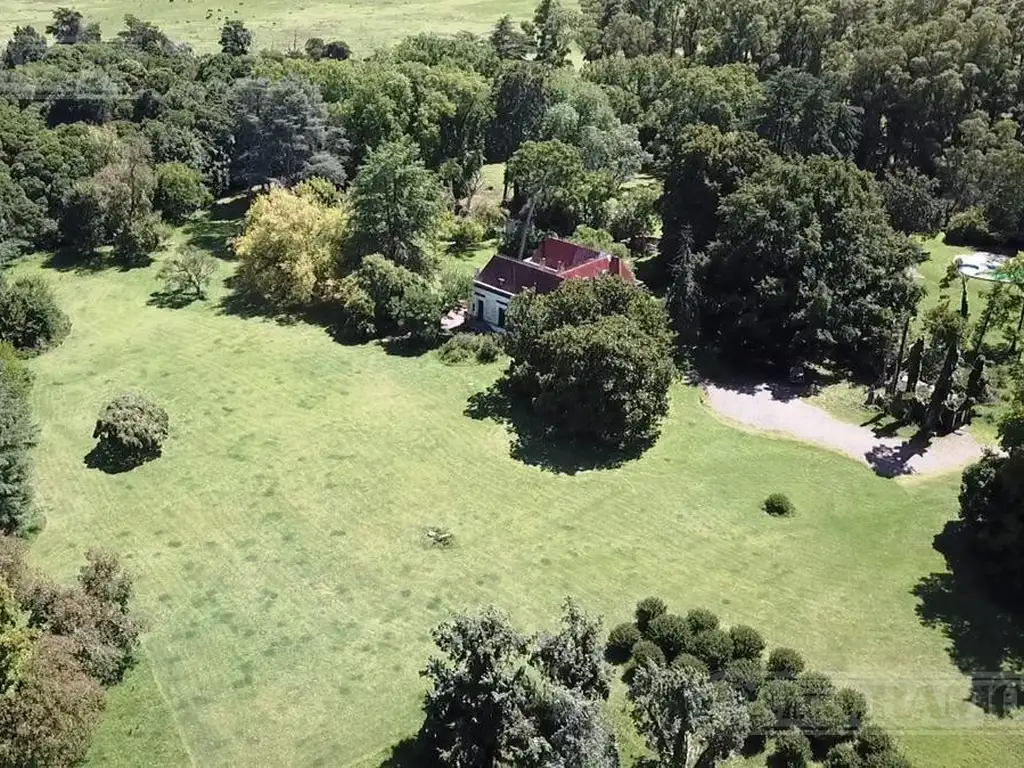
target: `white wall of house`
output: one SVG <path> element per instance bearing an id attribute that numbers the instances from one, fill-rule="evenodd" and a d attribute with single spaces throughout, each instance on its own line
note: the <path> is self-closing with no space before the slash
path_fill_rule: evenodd
<path id="1" fill-rule="evenodd" d="M 496 292 L 481 283 L 474 283 L 472 313 L 474 318 L 479 319 L 494 327 L 502 327 L 504 315 L 511 297 L 505 294 Z"/>

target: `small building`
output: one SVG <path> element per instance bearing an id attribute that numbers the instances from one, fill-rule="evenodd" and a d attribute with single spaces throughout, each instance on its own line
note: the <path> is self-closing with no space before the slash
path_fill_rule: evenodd
<path id="1" fill-rule="evenodd" d="M 475 275 L 471 316 L 493 328 L 504 328 L 508 304 L 512 297 L 527 289 L 533 289 L 538 293 L 552 293 L 564 280 L 593 278 L 603 274 L 613 274 L 634 283 L 635 276 L 628 264 L 617 256 L 554 237 L 545 239 L 531 256 L 522 261 L 497 254 Z"/>

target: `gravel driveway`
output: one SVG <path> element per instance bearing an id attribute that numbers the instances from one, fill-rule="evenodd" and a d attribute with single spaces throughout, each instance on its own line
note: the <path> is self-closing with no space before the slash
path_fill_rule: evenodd
<path id="1" fill-rule="evenodd" d="M 959 469 L 981 457 L 983 447 L 966 431 L 929 439 L 888 437 L 877 437 L 871 429 L 840 421 L 823 410 L 795 397 L 777 396 L 769 386 L 763 384 L 746 388 L 731 388 L 708 384 L 704 386 L 706 404 L 723 417 L 765 431 L 783 434 L 839 451 L 872 467 L 879 475 L 887 476 L 934 474 Z"/>

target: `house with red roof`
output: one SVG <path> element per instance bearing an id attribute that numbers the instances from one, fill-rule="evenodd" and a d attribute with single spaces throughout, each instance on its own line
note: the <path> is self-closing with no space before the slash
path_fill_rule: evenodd
<path id="1" fill-rule="evenodd" d="M 547 237 L 530 257 L 520 260 L 497 254 L 477 273 L 474 280 L 471 313 L 473 318 L 495 328 L 504 328 L 508 305 L 512 297 L 525 290 L 532 289 L 539 293 L 553 292 L 564 280 L 593 278 L 605 274 L 612 274 L 634 283 L 636 279 L 629 265 L 617 256 L 554 237 Z"/>

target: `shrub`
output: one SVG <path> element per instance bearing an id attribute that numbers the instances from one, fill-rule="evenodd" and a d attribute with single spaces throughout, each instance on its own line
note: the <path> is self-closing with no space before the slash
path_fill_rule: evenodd
<path id="1" fill-rule="evenodd" d="M 785 494 L 779 493 L 773 493 L 766 498 L 763 503 L 763 509 L 770 515 L 780 517 L 787 517 L 795 514 L 795 508 L 791 500 Z"/>
<path id="2" fill-rule="evenodd" d="M 750 717 L 750 735 L 753 737 L 764 737 L 770 734 L 776 723 L 776 719 L 774 714 L 768 706 L 762 701 L 753 701 L 748 706 L 748 713 Z"/>
<path id="3" fill-rule="evenodd" d="M 798 685 L 793 680 L 775 679 L 769 679 L 761 687 L 758 693 L 758 700 L 762 702 L 769 707 L 779 722 L 780 726 L 796 725 L 803 721 L 806 710 L 803 695 Z"/>
<path id="4" fill-rule="evenodd" d="M 620 664 L 624 663 L 630 659 L 635 645 L 642 640 L 641 634 L 633 623 L 622 623 L 613 628 L 610 632 L 606 646 L 606 657 L 611 663 Z"/>
<path id="5" fill-rule="evenodd" d="M 713 671 L 719 670 L 732 659 L 733 652 L 732 641 L 728 633 L 720 629 L 710 629 L 695 633 L 688 646 L 692 653 L 706 662 L 709 668 Z"/>
<path id="6" fill-rule="evenodd" d="M 659 646 L 648 640 L 642 639 L 634 645 L 632 653 L 632 666 L 637 667 L 652 663 L 658 666 L 664 666 L 666 662 L 665 655 Z"/>
<path id="7" fill-rule="evenodd" d="M 151 262 L 151 254 L 158 249 L 165 234 L 165 228 L 156 214 L 149 214 L 134 219 L 116 233 L 113 240 L 113 253 L 116 260 L 126 266 L 144 266 Z"/>
<path id="8" fill-rule="evenodd" d="M 186 248 L 181 254 L 167 259 L 163 264 L 157 277 L 162 280 L 170 293 L 190 294 L 199 299 L 205 299 L 208 285 L 217 268 L 217 262 L 213 257 L 195 248 Z"/>
<path id="9" fill-rule="evenodd" d="M 780 647 L 773 650 L 769 656 L 767 667 L 769 674 L 779 678 L 788 679 L 794 678 L 804 670 L 805 663 L 800 653 L 793 649 L 785 647 Z"/>
<path id="10" fill-rule="evenodd" d="M 667 660 L 671 661 L 687 646 L 691 638 L 691 634 L 685 620 L 678 615 L 665 613 L 653 619 L 648 626 L 647 637 L 663 651 Z"/>
<path id="11" fill-rule="evenodd" d="M 449 233 L 451 241 L 451 249 L 457 253 L 462 253 L 470 250 L 486 238 L 486 232 L 484 226 L 476 220 L 470 218 L 458 217 L 452 224 Z"/>
<path id="12" fill-rule="evenodd" d="M 7 342 L 20 352 L 37 353 L 58 345 L 64 340 L 70 331 L 71 324 L 67 316 L 60 308 L 49 285 L 40 277 L 25 277 L 8 284 L 0 274 L 0 342 Z"/>
<path id="13" fill-rule="evenodd" d="M 437 351 L 442 362 L 451 365 L 463 363 L 470 360 L 483 364 L 494 362 L 501 355 L 501 348 L 499 342 L 490 334 L 461 333 L 454 336 L 450 339 Z"/>
<path id="14" fill-rule="evenodd" d="M 212 196 L 203 183 L 201 174 L 184 163 L 178 162 L 170 162 L 157 165 L 155 169 L 156 179 L 156 186 L 153 199 L 154 208 L 162 213 L 168 221 L 179 223 L 198 210 L 207 206 L 212 202 Z"/>
<path id="15" fill-rule="evenodd" d="M 849 742 L 845 742 L 832 746 L 829 750 L 823 763 L 824 768 L 862 768 L 863 762 L 857 753 L 853 744 Z"/>
<path id="16" fill-rule="evenodd" d="M 482 201 L 473 205 L 469 214 L 470 218 L 482 227 L 486 237 L 496 237 L 503 232 L 508 217 L 505 211 L 498 205 L 488 201 Z"/>
<path id="17" fill-rule="evenodd" d="M 989 246 L 995 244 L 995 239 L 990 231 L 990 226 L 987 217 L 981 208 L 973 207 L 955 214 L 950 219 L 944 238 L 945 243 L 952 245 Z"/>
<path id="18" fill-rule="evenodd" d="M 0 386 L 5 387 L 12 395 L 21 400 L 25 400 L 29 396 L 33 382 L 32 373 L 18 354 L 12 343 L 5 341 L 0 341 Z"/>
<path id="19" fill-rule="evenodd" d="M 119 468 L 127 468 L 159 456 L 163 444 L 167 437 L 169 421 L 166 410 L 138 393 L 123 393 L 107 404 L 100 414 L 92 436 L 99 441 L 96 449 L 98 458 L 103 462 Z"/>
<path id="20" fill-rule="evenodd" d="M 667 607 L 664 601 L 657 597 L 649 597 L 638 602 L 635 611 L 636 624 L 641 633 L 646 634 L 651 621 L 667 612 Z"/>
<path id="21" fill-rule="evenodd" d="M 707 663 L 699 657 L 689 653 L 680 653 L 672 662 L 672 667 L 685 668 L 701 672 L 705 674 L 709 674 L 709 668 Z"/>
<path id="22" fill-rule="evenodd" d="M 766 677 L 765 669 L 762 663 L 758 660 L 746 658 L 739 658 L 733 660 L 726 665 L 724 671 L 724 678 L 729 684 L 749 701 L 756 699 L 758 692 Z"/>
<path id="23" fill-rule="evenodd" d="M 760 659 L 766 645 L 762 636 L 754 628 L 744 625 L 737 625 L 730 628 L 729 633 L 733 646 L 733 656 L 738 659 Z"/>
<path id="24" fill-rule="evenodd" d="M 836 701 L 841 708 L 847 721 L 852 728 L 859 728 L 866 718 L 868 710 L 868 705 L 866 697 L 860 692 L 851 688 L 843 688 L 838 691 L 836 695 Z"/>
<path id="25" fill-rule="evenodd" d="M 37 433 L 23 388 L 25 381 L 1 360 L 3 367 L 0 377 L 0 535 L 11 535 L 23 532 L 29 525 L 33 511 L 30 469 L 30 452 L 36 442 Z M 0 577 L 0 588 L 4 583 Z"/>
<path id="26" fill-rule="evenodd" d="M 773 753 L 773 763 L 781 768 L 801 768 L 809 764 L 812 759 L 811 745 L 807 737 L 798 729 L 792 728 L 777 734 L 775 741 L 775 747 Z"/>
<path id="27" fill-rule="evenodd" d="M 717 629 L 719 625 L 719 619 L 713 612 L 707 609 L 697 608 L 688 612 L 686 616 L 686 622 L 691 632 L 695 634 L 700 632 Z"/>

